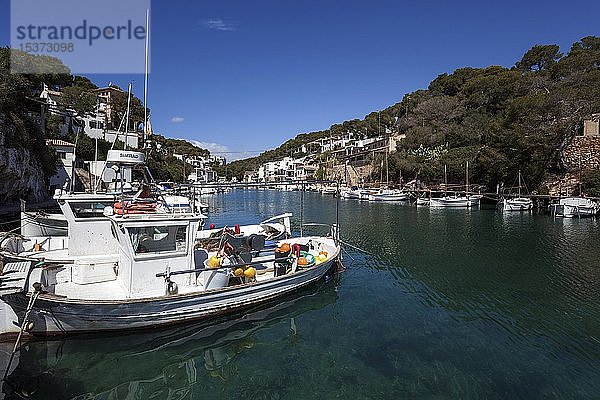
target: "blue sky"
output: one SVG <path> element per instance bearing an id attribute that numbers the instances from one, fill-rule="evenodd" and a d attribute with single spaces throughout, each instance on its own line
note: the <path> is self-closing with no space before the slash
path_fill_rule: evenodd
<path id="1" fill-rule="evenodd" d="M 344 1 L 308 0 L 292 2 L 278 0 L 229 1 L 153 0 L 151 14 L 151 69 L 148 106 L 152 109 L 153 129 L 169 137 L 190 139 L 205 143 L 213 150 L 231 152 L 228 157 L 238 158 L 274 147 L 299 133 L 328 128 L 331 124 L 365 115 L 401 100 L 405 93 L 427 86 L 438 75 L 464 66 L 481 67 L 492 65 L 512 66 L 532 45 L 555 43 L 566 53 L 573 42 L 589 35 L 599 35 L 600 1 L 563 2 L 553 1 Z M 114 82 L 124 87 L 133 80 L 135 93 L 142 98 L 143 75 L 92 75 L 92 79 L 99 85 Z M 9 44 L 9 0 L 0 0 L 0 46 Z"/>

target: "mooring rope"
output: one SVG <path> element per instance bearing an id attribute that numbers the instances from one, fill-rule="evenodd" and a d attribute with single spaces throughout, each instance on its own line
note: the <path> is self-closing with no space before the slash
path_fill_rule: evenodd
<path id="1" fill-rule="evenodd" d="M 8 363 L 3 377 L 3 381 L 5 381 L 7 377 L 12 363 L 15 355 L 19 347 L 21 339 L 27 323 L 29 322 L 28 318 L 33 307 L 38 297 L 41 293 L 41 284 L 37 283 L 33 285 L 35 290 L 30 299 L 23 319 L 17 339 L 15 343 Z"/>

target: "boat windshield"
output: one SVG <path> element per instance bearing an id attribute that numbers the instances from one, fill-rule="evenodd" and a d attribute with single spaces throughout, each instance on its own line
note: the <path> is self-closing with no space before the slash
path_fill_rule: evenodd
<path id="1" fill-rule="evenodd" d="M 173 252 L 186 253 L 186 225 L 179 225 L 177 226 L 156 226 L 134 227 L 128 228 L 130 238 L 135 254 Z"/>
<path id="2" fill-rule="evenodd" d="M 105 207 L 112 207 L 114 202 L 113 200 L 108 200 L 104 201 L 77 202 L 69 202 L 69 206 L 70 206 L 73 213 L 76 218 L 93 218 L 104 217 L 104 211 Z"/>

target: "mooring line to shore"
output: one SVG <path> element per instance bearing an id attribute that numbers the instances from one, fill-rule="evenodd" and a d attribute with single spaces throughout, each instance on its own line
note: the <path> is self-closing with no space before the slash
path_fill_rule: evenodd
<path id="1" fill-rule="evenodd" d="M 370 252 L 353 245 L 344 241 L 340 239 L 340 242 L 346 246 L 347 246 L 353 249 L 368 255 L 375 257 L 375 254 L 374 254 Z"/>

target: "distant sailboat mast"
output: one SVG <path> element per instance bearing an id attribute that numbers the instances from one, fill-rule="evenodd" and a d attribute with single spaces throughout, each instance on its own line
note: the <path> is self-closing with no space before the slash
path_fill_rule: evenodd
<path id="1" fill-rule="evenodd" d="M 469 161 L 466 161 L 466 193 L 467 199 L 469 196 Z"/>
<path id="2" fill-rule="evenodd" d="M 444 191 L 446 197 L 447 195 L 447 165 L 444 165 Z"/>

